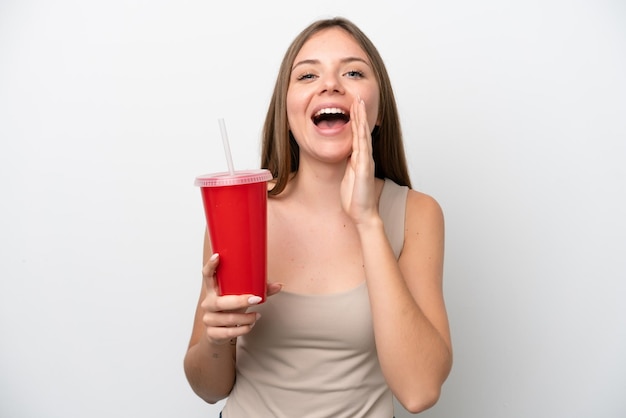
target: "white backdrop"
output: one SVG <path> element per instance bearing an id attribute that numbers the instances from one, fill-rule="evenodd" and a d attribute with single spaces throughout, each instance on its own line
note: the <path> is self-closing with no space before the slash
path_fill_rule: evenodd
<path id="1" fill-rule="evenodd" d="M 112 0 L 108 2 L 1 0 L 0 11 L 0 416 L 9 418 L 216 417 L 220 407 L 205 404 L 190 391 L 181 368 L 200 284 L 201 248 L 204 223 L 199 193 L 191 184 L 197 174 L 226 169 L 216 119 L 225 117 L 237 168 L 257 167 L 261 125 L 282 54 L 296 33 L 315 18 L 341 14 L 357 22 L 377 45 L 388 65 L 401 111 L 414 186 L 440 200 L 447 219 L 446 290 L 456 361 L 439 404 L 422 416 L 431 418 L 626 417 L 626 303 L 626 185 L 626 6 L 622 0 L 464 1 L 317 1 L 309 5 L 290 1 L 245 2 Z"/>

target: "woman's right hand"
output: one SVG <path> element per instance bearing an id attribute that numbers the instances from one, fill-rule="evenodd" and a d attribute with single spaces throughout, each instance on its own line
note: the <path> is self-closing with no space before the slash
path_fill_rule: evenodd
<path id="1" fill-rule="evenodd" d="M 219 255 L 214 252 L 202 269 L 205 292 L 205 296 L 200 305 L 203 310 L 202 320 L 206 329 L 207 338 L 213 344 L 219 345 L 224 344 L 238 337 L 249 333 L 261 315 L 256 312 L 247 312 L 248 308 L 261 302 L 261 297 L 257 295 L 231 295 L 219 296 L 218 287 L 216 279 L 216 270 L 219 264 Z M 267 291 L 268 296 L 275 294 L 283 287 L 279 284 L 268 284 Z"/>

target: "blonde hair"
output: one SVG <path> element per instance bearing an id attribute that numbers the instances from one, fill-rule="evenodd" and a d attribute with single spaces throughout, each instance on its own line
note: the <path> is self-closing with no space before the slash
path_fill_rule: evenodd
<path id="1" fill-rule="evenodd" d="M 299 148 L 288 127 L 286 100 L 293 63 L 302 46 L 315 34 L 328 28 L 339 28 L 350 34 L 366 53 L 372 65 L 380 92 L 378 123 L 372 133 L 375 168 L 375 176 L 379 178 L 388 178 L 399 184 L 411 187 L 403 144 L 401 128 L 395 99 L 390 80 L 381 56 L 371 41 L 356 25 L 344 18 L 338 17 L 316 21 L 303 30 L 293 41 L 287 50 L 282 61 L 264 124 L 262 140 L 261 167 L 270 170 L 276 182 L 269 195 L 277 195 L 283 191 L 291 175 L 297 172 L 299 165 Z"/>

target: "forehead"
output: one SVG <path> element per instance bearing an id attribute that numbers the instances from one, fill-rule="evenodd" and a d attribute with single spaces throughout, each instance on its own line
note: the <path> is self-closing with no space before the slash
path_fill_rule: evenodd
<path id="1" fill-rule="evenodd" d="M 303 45 L 296 57 L 296 62 L 303 59 L 321 59 L 327 57 L 343 57 L 348 56 L 359 57 L 369 62 L 367 54 L 351 34 L 340 28 L 329 28 L 321 31 L 310 37 Z"/>

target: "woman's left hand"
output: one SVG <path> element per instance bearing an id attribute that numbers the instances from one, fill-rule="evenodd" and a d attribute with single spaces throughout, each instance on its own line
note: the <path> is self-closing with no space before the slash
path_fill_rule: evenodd
<path id="1" fill-rule="evenodd" d="M 345 174 L 341 186 L 341 199 L 343 208 L 357 225 L 366 223 L 378 216 L 375 186 L 374 166 L 371 131 L 369 127 L 364 101 L 356 96 L 350 110 L 350 119 L 353 135 L 353 147 L 351 155 L 348 159 Z"/>

